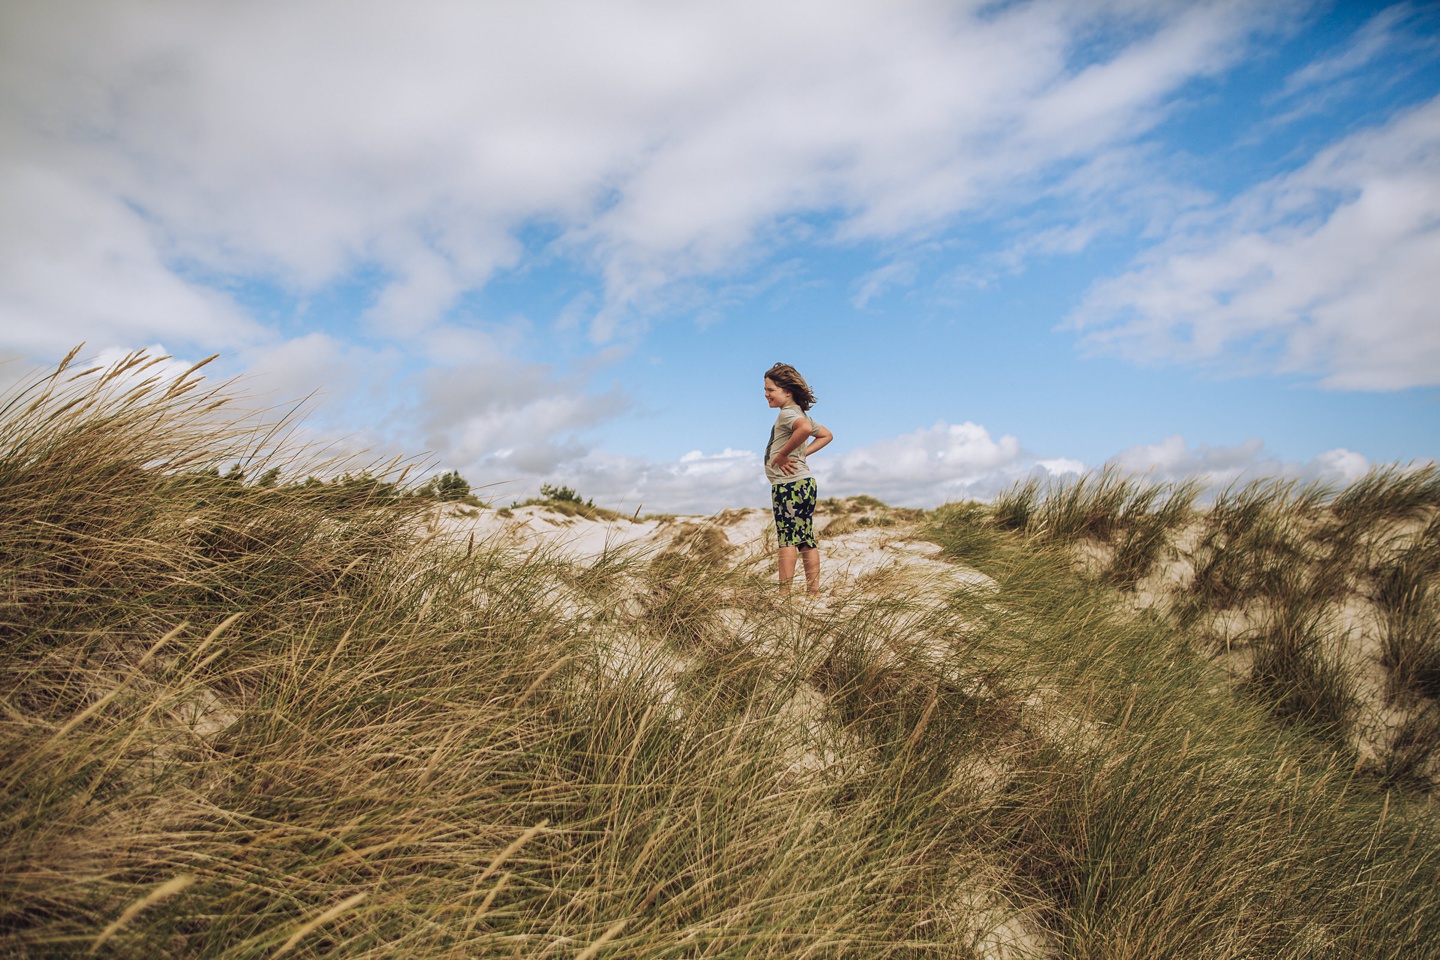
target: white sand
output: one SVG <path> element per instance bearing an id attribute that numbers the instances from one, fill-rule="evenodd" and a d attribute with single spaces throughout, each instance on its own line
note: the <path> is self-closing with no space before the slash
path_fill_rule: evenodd
<path id="1" fill-rule="evenodd" d="M 619 548 L 633 551 L 641 556 L 656 555 L 707 528 L 718 532 L 732 549 L 731 562 L 765 562 L 775 554 L 773 520 L 769 512 L 757 509 L 731 510 L 712 516 L 675 517 L 662 520 L 594 520 L 568 516 L 541 506 L 515 507 L 508 518 L 493 510 L 451 506 L 438 508 L 430 524 L 435 535 L 457 543 L 490 542 L 525 550 L 544 548 L 583 565 Z M 822 590 L 840 595 L 882 580 L 923 596 L 937 598 L 959 589 L 994 590 L 994 581 L 977 571 L 940 558 L 941 547 L 920 538 L 912 523 L 860 528 L 833 537 L 821 536 Z"/>

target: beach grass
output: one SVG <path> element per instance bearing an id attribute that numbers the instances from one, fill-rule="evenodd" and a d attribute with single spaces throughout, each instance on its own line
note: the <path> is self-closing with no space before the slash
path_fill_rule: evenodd
<path id="1" fill-rule="evenodd" d="M 427 521 L 435 505 L 407 492 L 403 466 L 318 462 L 251 417 L 227 414 L 232 395 L 192 374 L 146 381 L 155 359 L 136 354 L 120 373 L 67 368 L 28 380 L 0 403 L 0 951 L 15 957 L 805 957 L 1408 958 L 1440 956 L 1440 857 L 1422 708 L 1384 770 L 1361 763 L 1346 732 L 1357 722 L 1345 678 L 1293 706 L 1297 690 L 1336 663 L 1322 635 L 1339 587 L 1314 588 L 1323 556 L 1285 552 L 1331 522 L 1359 528 L 1344 579 L 1394 613 L 1396 662 L 1434 648 L 1408 625 L 1434 613 L 1430 490 L 1399 471 L 1348 502 L 1259 487 L 1197 510 L 1193 485 L 1154 486 L 1108 474 L 1061 492 L 1022 488 L 990 505 L 954 504 L 925 514 L 860 508 L 916 529 L 995 584 L 932 598 L 894 589 L 848 594 L 826 608 L 775 600 L 769 569 L 695 530 L 655 556 L 618 548 L 586 564 L 548 549 L 446 539 Z M 1298 596 L 1305 601 L 1267 621 L 1273 661 L 1238 679 L 1216 662 L 1208 618 L 1225 609 Z M 1186 529 L 1197 537 L 1195 574 L 1166 606 L 1138 604 Z M 1115 565 L 1093 575 L 1075 564 L 1075 547 L 1103 540 Z M 1420 705 L 1434 695 L 1419 667 L 1394 687 Z M 1260 532 L 1232 515 L 1285 516 Z"/>

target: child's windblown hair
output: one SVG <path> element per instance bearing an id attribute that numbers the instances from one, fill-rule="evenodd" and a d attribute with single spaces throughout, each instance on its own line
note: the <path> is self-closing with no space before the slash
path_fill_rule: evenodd
<path id="1" fill-rule="evenodd" d="M 807 411 L 815 404 L 816 398 L 808 384 L 800 373 L 791 365 L 777 362 L 763 375 L 778 386 L 790 393 L 795 402 L 802 410 Z"/>

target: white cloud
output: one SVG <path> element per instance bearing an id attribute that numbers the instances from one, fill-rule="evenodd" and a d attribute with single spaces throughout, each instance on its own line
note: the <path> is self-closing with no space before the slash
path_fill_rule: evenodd
<path id="1" fill-rule="evenodd" d="M 994 439 L 986 428 L 971 422 L 952 424 L 940 421 L 932 426 L 845 452 L 828 461 L 823 453 L 816 457 L 815 472 L 837 495 L 869 494 L 900 505 L 934 505 L 942 501 L 988 494 L 1028 469 L 1019 440 L 1010 434 Z"/>
<path id="2" fill-rule="evenodd" d="M 710 514 L 727 508 L 766 506 L 769 494 L 758 453 L 727 448 L 719 454 L 689 453 L 677 461 L 661 462 L 594 449 L 563 465 L 548 478 L 550 482 L 569 485 L 603 506 L 631 514 L 636 511 Z M 525 484 L 501 486 L 505 498 L 529 495 L 544 477 Z"/>
<path id="3" fill-rule="evenodd" d="M 1057 193 L 1087 209 L 1077 222 L 1025 224 L 1004 268 L 1036 255 L 1076 252 L 1157 199 L 1144 140 L 1188 82 L 1229 67 L 1300 1 L 1264 5 L 1223 0 L 1051 0 L 1007 5 L 981 0 L 871 0 L 678 4 L 653 0 L 380 3 L 373 0 L 200 4 L 179 0 L 15 0 L 0 6 L 0 351 L 55 357 L 82 338 L 99 349 L 160 341 L 190 353 L 233 351 L 264 395 L 284 401 L 320 389 L 317 420 L 378 451 L 424 452 L 484 483 L 523 476 L 569 482 L 597 498 L 678 510 L 766 500 L 756 455 L 734 450 L 660 463 L 592 450 L 585 432 L 626 407 L 622 393 L 592 388 L 583 376 L 513 359 L 531 331 L 484 321 L 480 331 L 446 323 L 446 310 L 506 269 L 534 264 L 518 237 L 549 245 L 539 258 L 572 257 L 603 280 L 603 296 L 571 296 L 564 319 L 603 344 L 643 328 L 648 308 L 687 303 L 685 281 L 733 273 L 794 242 L 880 240 L 897 259 L 853 287 L 859 306 L 914 280 L 913 242 L 972 217 L 1007 218 Z M 1304 293 L 1303 271 L 1279 255 L 1318 259 L 1349 287 L 1284 328 L 1286 369 L 1316 369 L 1340 386 L 1434 363 L 1434 331 L 1415 330 L 1417 273 L 1435 260 L 1433 228 L 1428 136 L 1394 127 L 1331 153 L 1224 212 L 1231 218 L 1194 228 L 1192 279 L 1168 280 L 1153 263 L 1093 294 L 1094 304 L 1163 311 L 1225 280 L 1257 237 L 1281 305 Z M 1057 473 L 1083 466 L 1062 456 L 1033 461 L 1013 437 L 994 438 L 978 424 L 944 424 L 816 461 L 833 492 L 867 493 L 918 505 L 991 492 L 1035 467 Z M 381 278 L 362 320 L 369 346 L 338 324 L 309 334 L 262 324 L 237 307 L 231 285 L 259 278 L 303 299 L 358 274 Z M 1131 351 L 1138 331 L 1173 352 L 1165 324 L 1146 313 L 1145 324 L 1090 329 Z M 1236 320 L 1239 332 L 1197 318 L 1213 353 L 1256 331 Z M 1356 236 L 1376 248 L 1359 267 L 1340 256 Z M 1368 336 L 1345 319 L 1365 310 L 1381 325 Z M 1163 203 L 1193 209 L 1197 197 L 1161 190 Z"/>
<path id="4" fill-rule="evenodd" d="M 1191 448 L 1180 435 L 1171 435 L 1157 443 L 1132 447 L 1116 455 L 1110 462 L 1129 474 L 1147 475 L 1159 480 L 1198 479 L 1213 491 L 1259 478 L 1274 478 L 1321 482 L 1339 488 L 1365 475 L 1371 464 L 1362 454 L 1341 448 L 1323 452 L 1308 462 L 1287 461 L 1270 454 L 1261 440 L 1253 438 L 1234 446 L 1213 446 L 1204 444 Z"/>
<path id="5" fill-rule="evenodd" d="M 455 463 L 470 463 L 496 457 L 527 473 L 549 473 L 566 457 L 583 450 L 573 438 L 580 432 L 624 411 L 627 402 L 618 390 L 597 394 L 586 392 L 580 383 L 555 378 L 545 366 L 511 364 L 469 365 L 429 368 L 422 377 L 414 419 L 425 428 L 427 445 Z"/>
<path id="6" fill-rule="evenodd" d="M 1059 477 L 1067 474 L 1080 475 L 1085 473 L 1087 469 L 1086 465 L 1081 461 L 1069 458 L 1060 457 L 1040 460 L 1036 461 L 1036 465 L 1053 477 Z"/>
<path id="7" fill-rule="evenodd" d="M 1062 459 L 1037 462 L 1025 456 L 1015 436 L 992 437 L 984 427 L 973 423 L 943 423 L 837 454 L 830 451 L 819 452 L 811 462 L 823 496 L 873 495 L 896 505 L 932 507 L 949 500 L 990 496 L 1035 468 L 1054 473 L 1084 469 L 1078 461 Z M 474 466 L 475 475 L 501 483 L 502 499 L 529 495 L 542 481 L 570 485 L 599 504 L 629 512 L 643 506 L 646 512 L 712 513 L 726 508 L 769 505 L 769 491 L 758 452 L 726 448 L 719 453 L 689 452 L 676 461 L 662 462 L 590 449 L 556 465 L 551 473 L 516 482 L 513 470 L 507 476 L 496 471 L 494 462 Z"/>
<path id="8" fill-rule="evenodd" d="M 1322 481 L 1340 486 L 1348 485 L 1363 476 L 1371 467 L 1369 460 L 1362 454 L 1342 448 L 1338 448 L 1318 454 L 1307 466 L 1306 474 Z"/>
<path id="9" fill-rule="evenodd" d="M 1280 96 L 1287 97 L 1328 85 L 1354 74 L 1397 47 L 1410 41 L 1399 31 L 1405 21 L 1414 15 L 1414 9 L 1408 3 L 1397 3 L 1376 14 L 1357 31 L 1343 48 L 1333 54 L 1314 60 L 1294 72 L 1287 78 Z"/>
<path id="10" fill-rule="evenodd" d="M 93 348 L 130 347 L 157 340 L 205 345 L 207 349 L 235 349 L 264 335 L 261 327 L 243 314 L 226 296 L 178 277 L 163 261 L 152 226 L 119 198 L 34 163 L 6 162 L 0 157 L 0 322 L 0 339 L 32 356 L 60 357 L 82 340 Z"/>
<path id="11" fill-rule="evenodd" d="M 299 403 L 305 412 L 305 431 L 315 437 L 361 428 L 354 442 L 380 444 L 385 419 L 397 403 L 394 386 L 403 366 L 403 357 L 394 348 L 376 349 L 359 346 L 329 334 L 315 332 L 287 340 L 270 342 L 237 355 L 247 369 L 238 389 L 248 403 L 278 412 L 289 410 Z"/>
<path id="12" fill-rule="evenodd" d="M 839 453 L 821 452 L 811 462 L 823 497 L 869 494 L 897 506 L 931 507 L 961 499 L 988 499 L 1026 477 L 1037 475 L 1063 482 L 1091 469 L 1082 461 L 1062 456 L 1035 458 L 1014 436 L 993 437 L 985 427 L 972 423 L 943 423 Z M 642 506 L 648 512 L 714 513 L 726 508 L 768 506 L 768 491 L 758 453 L 728 449 L 718 454 L 688 453 L 678 461 L 665 463 L 593 450 L 559 467 L 552 475 L 504 487 L 503 496 L 516 498 L 531 494 L 542 480 L 571 485 L 601 505 L 632 511 Z M 1308 461 L 1285 460 L 1271 453 L 1258 438 L 1234 446 L 1190 445 L 1177 435 L 1124 450 L 1107 461 L 1125 473 L 1160 480 L 1199 479 L 1211 494 L 1231 484 L 1266 478 L 1318 481 L 1339 489 L 1363 475 L 1371 465 L 1365 456 L 1342 448 L 1323 452 Z"/>
<path id="13" fill-rule="evenodd" d="M 1148 254 L 1133 271 L 1097 284 L 1071 318 L 1089 345 L 1141 360 L 1207 363 L 1226 369 L 1260 369 L 1317 376 L 1324 385 L 1340 389 L 1389 390 L 1440 383 L 1440 328 L 1435 311 L 1440 281 L 1440 97 L 1379 126 L 1351 136 L 1318 155 L 1302 168 L 1251 190 Z"/>
<path id="14" fill-rule="evenodd" d="M 626 410 L 628 401 L 616 387 L 599 393 L 586 388 L 582 378 L 558 376 L 545 365 L 519 363 L 508 357 L 506 340 L 474 331 L 440 326 L 424 334 L 407 354 L 393 346 L 370 348 L 318 332 L 248 350 L 238 358 L 247 366 L 237 394 L 266 421 L 301 407 L 294 439 L 369 459 L 412 458 L 447 469 L 459 469 L 473 482 L 508 482 L 545 475 L 586 455 L 590 448 L 579 439 L 586 430 Z"/>
<path id="15" fill-rule="evenodd" d="M 907 287 L 913 283 L 918 272 L 915 264 L 903 261 L 890 263 L 869 272 L 860 278 L 857 284 L 859 288 L 852 300 L 853 305 L 858 309 L 864 310 L 872 300 L 884 294 L 892 287 Z"/>
<path id="16" fill-rule="evenodd" d="M 0 279 L 4 341 L 37 350 L 86 335 L 117 343 L 175 338 L 171 328 L 216 347 L 252 342 L 263 333 L 220 298 L 180 276 L 266 276 L 297 292 L 317 289 L 363 266 L 389 279 L 367 318 L 375 331 L 404 340 L 434 323 L 463 291 L 478 288 L 522 255 L 515 233 L 528 222 L 554 225 L 560 251 L 593 260 L 607 287 L 608 316 L 684 277 L 722 273 L 754 261 L 811 215 L 836 216 L 835 237 L 890 237 L 942 226 L 966 211 L 995 210 L 1059 165 L 1082 163 L 1145 134 L 1159 118 L 1158 107 L 1188 80 L 1230 64 L 1273 13 L 1230 1 L 1149 4 L 1064 0 L 997 8 L 981 0 L 688 4 L 635 0 L 580 5 L 558 2 L 388 4 L 363 0 L 205 4 L 160 0 L 99 4 L 77 0 L 19 1 L 0 10 L 0 182 L 43 169 L 52 181 L 34 202 L 43 215 L 0 217 L 0 241 L 13 265 Z M 1076 61 L 1088 37 L 1102 28 L 1126 39 L 1097 63 Z M 45 323 L 46 335 L 15 332 L 22 321 Z"/>

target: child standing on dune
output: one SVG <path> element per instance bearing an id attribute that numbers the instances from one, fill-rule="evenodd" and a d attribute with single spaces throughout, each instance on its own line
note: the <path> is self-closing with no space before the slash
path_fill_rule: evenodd
<path id="1" fill-rule="evenodd" d="M 788 596 L 798 557 L 803 561 L 808 593 L 813 596 L 819 594 L 819 554 L 813 526 L 813 516 L 818 494 L 816 482 L 808 467 L 807 458 L 834 439 L 832 433 L 807 415 L 816 399 L 808 384 L 794 367 L 783 363 L 776 363 L 764 374 L 764 393 L 769 406 L 780 410 L 764 454 L 765 473 L 772 485 L 772 502 L 777 534 L 780 593 Z"/>

